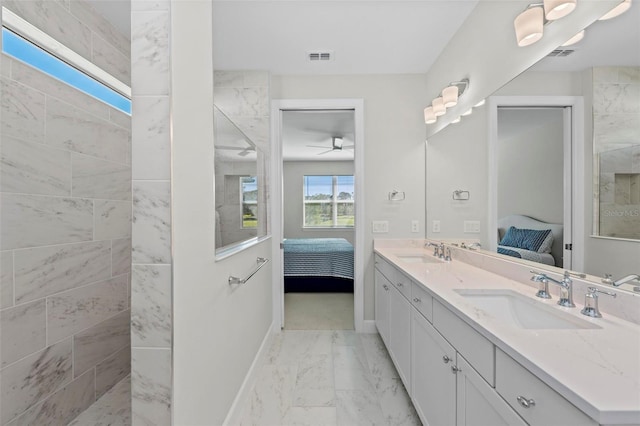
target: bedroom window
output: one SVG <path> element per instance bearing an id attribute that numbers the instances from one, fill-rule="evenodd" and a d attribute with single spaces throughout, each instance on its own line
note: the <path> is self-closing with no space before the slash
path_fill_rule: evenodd
<path id="1" fill-rule="evenodd" d="M 258 195 L 257 181 L 257 177 L 253 176 L 245 176 L 240 178 L 241 210 L 241 217 L 242 229 L 257 229 L 258 206 L 257 193 Z"/>
<path id="2" fill-rule="evenodd" d="M 323 228 L 352 228 L 354 224 L 354 177 L 350 175 L 313 175 L 309 176 L 305 175 L 303 183 L 303 209 L 304 227 Z"/>

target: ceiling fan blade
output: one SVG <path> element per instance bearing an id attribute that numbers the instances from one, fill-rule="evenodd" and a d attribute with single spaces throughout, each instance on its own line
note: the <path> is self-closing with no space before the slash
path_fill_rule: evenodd
<path id="1" fill-rule="evenodd" d="M 322 148 L 324 149 L 329 148 L 325 145 L 326 146 L 312 145 L 306 145 L 306 147 L 318 148 Z"/>
<path id="2" fill-rule="evenodd" d="M 353 149 L 354 147 L 354 145 L 345 145 L 341 148 L 346 149 Z"/>
<path id="3" fill-rule="evenodd" d="M 329 149 L 329 150 L 321 152 L 315 155 L 323 155 L 334 151 L 334 149 Z"/>

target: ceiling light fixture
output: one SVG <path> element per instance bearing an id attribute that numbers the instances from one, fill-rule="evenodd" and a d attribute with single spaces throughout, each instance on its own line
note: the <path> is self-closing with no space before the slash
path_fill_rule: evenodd
<path id="1" fill-rule="evenodd" d="M 437 118 L 434 113 L 432 105 L 424 109 L 424 113 L 425 123 L 428 124 L 432 124 L 436 122 Z"/>
<path id="2" fill-rule="evenodd" d="M 576 0 L 544 0 L 543 5 L 546 19 L 550 21 L 556 20 L 566 16 L 574 10 L 576 6 Z"/>
<path id="3" fill-rule="evenodd" d="M 444 115 L 446 111 L 446 108 L 442 97 L 436 97 L 432 102 L 432 106 L 434 114 L 437 117 Z"/>
<path id="4" fill-rule="evenodd" d="M 522 47 L 530 45 L 536 42 L 542 38 L 543 34 L 544 16 L 542 4 L 538 4 L 534 5 L 529 5 L 529 7 L 515 18 L 514 23 L 515 32 L 518 46 Z"/>
<path id="5" fill-rule="evenodd" d="M 585 30 L 582 30 L 567 41 L 563 44 L 560 46 L 564 47 L 572 45 L 577 43 L 583 39 L 585 34 Z"/>
<path id="6" fill-rule="evenodd" d="M 600 20 L 607 20 L 618 16 L 625 12 L 630 8 L 631 4 L 631 0 L 625 0 L 619 4 L 599 19 Z"/>
<path id="7" fill-rule="evenodd" d="M 341 150 L 343 146 L 343 138 L 339 137 L 333 137 L 333 143 L 332 143 L 334 151 L 335 150 Z"/>

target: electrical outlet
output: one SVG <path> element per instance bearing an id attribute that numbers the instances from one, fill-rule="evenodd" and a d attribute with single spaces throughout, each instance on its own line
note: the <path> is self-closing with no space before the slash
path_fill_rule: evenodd
<path id="1" fill-rule="evenodd" d="M 433 220 L 432 223 L 432 231 L 433 233 L 437 233 L 441 232 L 441 228 L 440 221 L 438 220 Z"/>
<path id="2" fill-rule="evenodd" d="M 419 231 L 419 221 L 417 220 L 412 220 L 411 225 L 411 232 L 414 233 L 418 233 Z"/>
<path id="3" fill-rule="evenodd" d="M 388 221 L 374 221 L 376 220 L 372 221 L 372 233 L 387 233 L 388 231 Z"/>
<path id="4" fill-rule="evenodd" d="M 464 233 L 480 233 L 480 221 L 464 221 Z"/>

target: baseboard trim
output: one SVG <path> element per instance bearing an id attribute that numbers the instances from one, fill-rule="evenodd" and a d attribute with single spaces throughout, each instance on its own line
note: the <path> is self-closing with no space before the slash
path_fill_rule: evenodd
<path id="1" fill-rule="evenodd" d="M 280 331 L 273 321 L 272 322 L 251 365 L 239 390 L 233 402 L 223 423 L 223 426 L 238 425 L 241 420 L 242 411 L 244 404 L 250 396 L 250 393 L 255 383 L 266 358 L 273 339 L 276 333 Z"/>
<path id="2" fill-rule="evenodd" d="M 364 320 L 363 323 L 363 328 L 362 333 L 374 334 L 379 333 L 375 324 L 375 320 Z"/>

